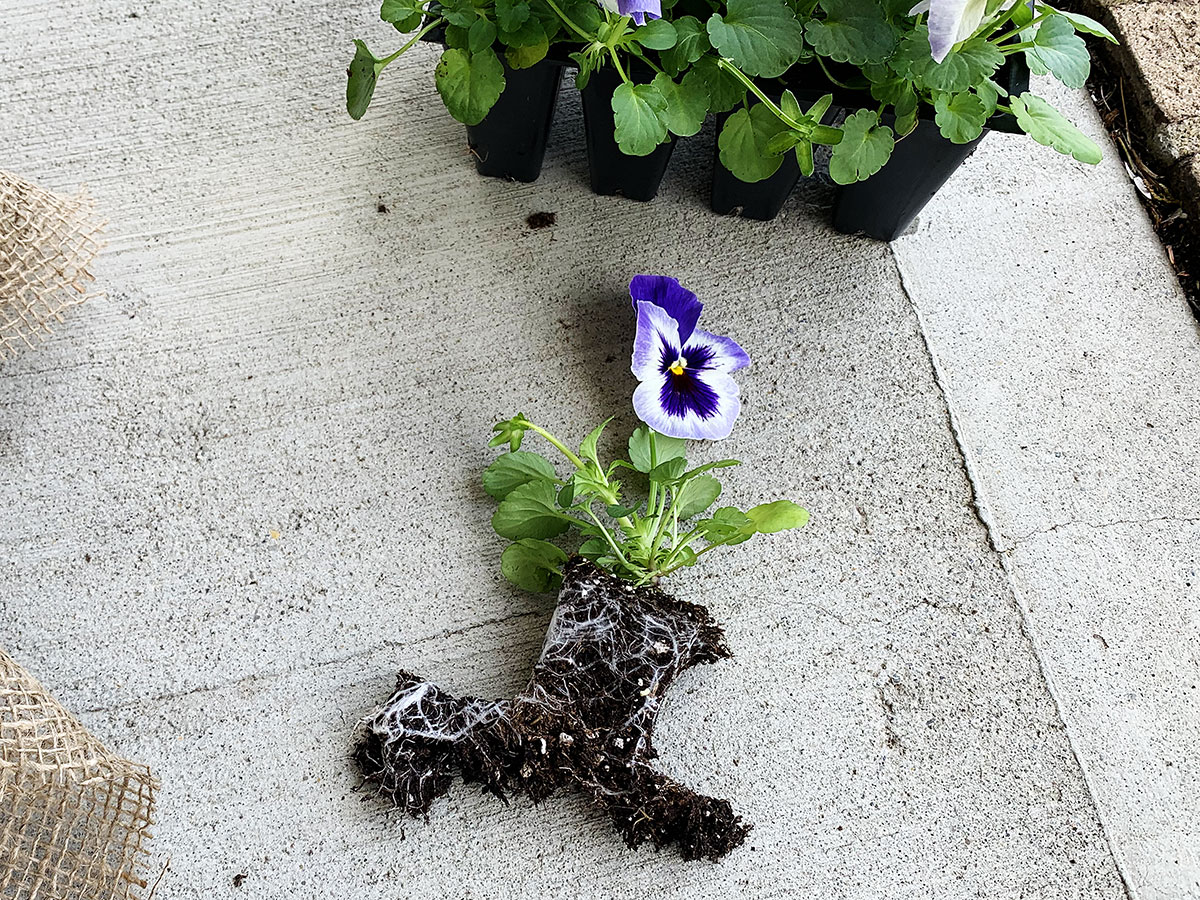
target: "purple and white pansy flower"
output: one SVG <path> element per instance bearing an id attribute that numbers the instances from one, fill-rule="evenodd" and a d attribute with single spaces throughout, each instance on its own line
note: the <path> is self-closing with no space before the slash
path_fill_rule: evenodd
<path id="1" fill-rule="evenodd" d="M 654 19 L 661 19 L 661 0 L 598 0 L 600 7 L 618 15 L 631 17 L 638 26 L 645 25 L 647 18 Z"/>
<path id="2" fill-rule="evenodd" d="M 629 290 L 638 316 L 631 370 L 640 383 L 634 394 L 633 403 L 637 416 L 654 430 L 669 437 L 696 440 L 719 440 L 728 436 L 740 411 L 739 389 L 731 374 L 749 364 L 749 355 L 733 340 L 696 328 L 703 306 L 694 293 L 683 288 L 674 278 L 641 274 L 632 279 Z"/>

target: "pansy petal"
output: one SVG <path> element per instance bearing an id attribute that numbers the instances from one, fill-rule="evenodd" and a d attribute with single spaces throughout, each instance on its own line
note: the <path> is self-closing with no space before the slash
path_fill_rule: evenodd
<path id="1" fill-rule="evenodd" d="M 957 43 L 971 36 L 982 21 L 986 7 L 986 0 L 931 0 L 928 22 L 929 38 L 932 58 L 939 63 L 943 61 Z"/>
<path id="2" fill-rule="evenodd" d="M 689 366 L 729 373 L 736 371 L 748 365 L 750 361 L 749 355 L 732 339 L 698 329 L 693 332 L 682 355 L 687 359 Z"/>
<path id="3" fill-rule="evenodd" d="M 672 393 L 671 374 L 666 372 L 656 378 L 643 381 L 634 393 L 633 404 L 638 417 L 656 431 L 667 436 L 688 440 L 719 440 L 729 436 L 740 410 L 740 398 L 737 384 L 729 375 L 719 372 L 706 372 L 690 375 L 703 386 L 705 402 L 695 404 L 675 394 L 667 403 L 663 398 Z M 700 407 L 708 414 L 701 415 Z"/>
<path id="4" fill-rule="evenodd" d="M 638 26 L 644 25 L 647 17 L 655 19 L 661 18 L 661 0 L 618 0 L 619 13 L 624 16 L 631 16 Z"/>
<path id="5" fill-rule="evenodd" d="M 644 301 L 636 303 L 638 317 L 630 371 L 641 381 L 658 378 L 666 366 L 677 358 L 681 344 L 678 324 L 664 309 L 650 302 Z"/>
<path id="6" fill-rule="evenodd" d="M 630 292 L 635 308 L 639 302 L 645 301 L 660 307 L 678 323 L 679 337 L 685 343 L 692 333 L 700 316 L 702 305 L 694 293 L 682 287 L 676 279 L 666 276 L 648 275 L 642 274 L 634 277 L 630 284 Z"/>

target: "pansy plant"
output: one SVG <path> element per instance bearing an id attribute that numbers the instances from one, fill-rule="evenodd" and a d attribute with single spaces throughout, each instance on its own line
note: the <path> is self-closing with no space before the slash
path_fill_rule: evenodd
<path id="1" fill-rule="evenodd" d="M 740 463 L 728 458 L 690 467 L 686 459 L 687 440 L 719 440 L 728 436 L 740 409 L 738 388 L 730 374 L 749 364 L 749 357 L 735 341 L 697 328 L 703 304 L 672 278 L 640 274 L 632 280 L 630 291 L 637 317 L 631 369 L 640 382 L 634 393 L 634 409 L 644 423 L 629 437 L 627 458 L 602 462 L 598 443 L 610 419 L 596 427 L 576 449 L 522 414 L 496 425 L 491 445 L 509 448 L 484 471 L 483 486 L 499 503 L 491 524 L 499 535 L 512 541 L 500 558 L 503 575 L 518 586 L 535 591 L 557 591 L 568 549 L 637 584 L 656 582 L 719 547 L 739 544 L 760 533 L 772 533 L 805 525 L 809 513 L 791 500 L 778 500 L 746 509 L 716 505 L 722 490 L 716 473 Z M 564 474 L 548 458 L 525 447 L 526 435 L 534 434 L 559 453 L 568 467 Z"/>
<path id="2" fill-rule="evenodd" d="M 1041 3 L 1017 0 L 848 0 L 383 0 L 381 18 L 415 35 L 392 55 L 377 59 L 360 40 L 348 73 L 347 108 L 356 119 L 364 113 L 381 70 L 433 29 L 443 29 L 445 47 L 434 74 L 436 86 L 452 116 L 467 124 L 480 123 L 505 88 L 505 65 L 518 70 L 544 60 L 552 44 L 577 66 L 576 86 L 584 89 L 597 69 L 611 65 L 620 80 L 611 97 L 615 140 L 624 153 L 641 157 L 674 138 L 697 134 L 709 114 L 728 114 L 717 140 L 722 164 L 748 183 L 769 178 L 791 153 L 806 176 L 814 171 L 814 146 L 830 146 L 829 176 L 840 185 L 865 180 L 880 170 L 926 109 L 945 138 L 961 145 L 977 140 L 993 115 L 1008 115 L 1036 141 L 1087 163 L 1099 162 L 1100 149 L 1044 99 L 1026 90 L 1011 96 L 1001 73 L 1006 61 L 1022 57 L 1034 74 L 1051 74 L 1070 87 L 1083 87 L 1091 61 L 1081 34 L 1116 39 L 1097 21 Z M 836 122 L 832 91 L 802 105 L 790 86 L 824 84 L 847 93 L 838 101 L 847 116 Z"/>

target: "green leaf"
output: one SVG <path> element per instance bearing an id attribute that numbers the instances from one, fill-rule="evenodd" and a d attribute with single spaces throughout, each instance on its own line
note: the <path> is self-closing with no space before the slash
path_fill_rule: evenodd
<path id="1" fill-rule="evenodd" d="M 927 27 L 918 25 L 902 42 L 890 64 L 900 75 L 916 82 L 925 89 L 953 93 L 962 92 L 990 77 L 1004 61 L 1004 55 L 992 44 L 981 38 L 973 38 L 953 49 L 941 63 L 935 62 L 930 55 Z"/>
<path id="2" fill-rule="evenodd" d="M 645 25 L 635 28 L 632 38 L 635 42 L 648 49 L 657 50 L 667 50 L 675 46 L 677 39 L 676 29 L 670 21 L 661 18 L 647 21 Z"/>
<path id="3" fill-rule="evenodd" d="M 551 463 L 539 454 L 526 451 L 513 451 L 498 457 L 484 472 L 482 478 L 484 489 L 492 497 L 498 500 L 502 500 L 518 487 L 535 480 L 554 481 L 556 474 Z"/>
<path id="4" fill-rule="evenodd" d="M 778 500 L 773 502 L 756 506 L 747 511 L 746 515 L 751 521 L 757 532 L 767 534 L 800 527 L 809 521 L 809 512 L 790 500 Z"/>
<path id="5" fill-rule="evenodd" d="M 545 480 L 534 480 L 517 487 L 502 501 L 493 516 L 492 523 L 494 530 L 503 537 L 513 540 L 528 538 L 544 539 L 556 536 L 568 530 L 573 521 L 562 514 L 556 507 L 554 484 Z"/>
<path id="6" fill-rule="evenodd" d="M 650 430 L 648 426 L 643 425 L 634 430 L 629 440 L 629 458 L 634 468 L 639 472 L 648 473 L 651 469 Z M 677 458 L 685 458 L 686 450 L 686 441 L 655 433 L 654 438 L 655 449 L 654 462 L 658 464 Z"/>
<path id="7" fill-rule="evenodd" d="M 403 33 L 411 32 L 420 26 L 424 13 L 424 0 L 383 0 L 381 7 L 380 16 L 383 21 L 393 24 L 396 29 Z"/>
<path id="8" fill-rule="evenodd" d="M 505 57 L 510 66 L 515 69 L 528 68 L 545 58 L 549 49 L 549 38 L 540 21 L 531 17 L 515 31 L 504 31 L 499 34 L 500 42 L 506 47 Z"/>
<path id="9" fill-rule="evenodd" d="M 443 53 L 435 71 L 435 84 L 447 109 L 456 120 L 468 125 L 479 124 L 498 99 L 505 86 L 503 67 L 495 53 L 490 49 L 474 54 L 458 49 L 447 49 Z"/>
<path id="10" fill-rule="evenodd" d="M 558 492 L 556 499 L 558 506 L 564 509 L 568 509 L 574 504 L 575 498 L 575 482 L 571 478 Z"/>
<path id="11" fill-rule="evenodd" d="M 579 456 L 584 459 L 589 459 L 599 464 L 597 444 L 600 437 L 607 425 L 611 422 L 613 417 L 609 417 L 589 433 L 580 446 Z"/>
<path id="12" fill-rule="evenodd" d="M 811 141 L 805 140 L 797 144 L 795 148 L 795 152 L 799 169 L 804 177 L 809 177 L 814 173 L 815 169 L 813 150 L 813 145 Z"/>
<path id="13" fill-rule="evenodd" d="M 699 59 L 710 47 L 707 32 L 703 24 L 695 16 L 685 16 L 674 21 L 676 40 L 674 47 L 661 53 L 660 58 L 665 69 L 670 73 L 677 74 Z"/>
<path id="14" fill-rule="evenodd" d="M 371 100 L 378 76 L 378 61 L 361 40 L 355 40 L 356 53 L 347 71 L 347 85 L 346 96 L 347 110 L 352 119 L 357 120 L 362 118 Z"/>
<path id="15" fill-rule="evenodd" d="M 675 457 L 660 463 L 648 472 L 648 476 L 651 481 L 662 483 L 669 483 L 677 480 L 683 475 L 686 468 L 686 460 L 682 457 Z"/>
<path id="16" fill-rule="evenodd" d="M 702 520 L 697 524 L 705 538 L 712 543 L 732 544 L 741 542 L 752 536 L 755 532 L 754 524 L 750 518 L 735 507 L 722 507 L 715 512 L 711 518 Z"/>
<path id="17" fill-rule="evenodd" d="M 608 553 L 611 549 L 607 541 L 600 537 L 593 537 L 586 540 L 580 547 L 578 551 L 579 555 L 594 561 Z"/>
<path id="18" fill-rule="evenodd" d="M 707 510 L 720 496 L 722 489 L 720 482 L 711 475 L 701 475 L 686 482 L 679 490 L 675 498 L 675 507 L 679 520 L 686 520 Z"/>
<path id="19" fill-rule="evenodd" d="M 1052 12 L 1064 18 L 1073 26 L 1076 31 L 1105 39 L 1115 44 L 1120 42 L 1103 24 L 1094 19 L 1082 14 L 1056 9 L 1044 4 L 1037 4 L 1037 10 L 1039 14 Z"/>
<path id="20" fill-rule="evenodd" d="M 1040 23 L 1034 38 L 1035 48 L 1026 52 L 1027 57 L 1035 59 L 1067 87 L 1081 88 L 1085 85 L 1090 69 L 1090 54 L 1083 40 L 1075 31 L 1073 25 L 1064 18 L 1052 17 Z"/>
<path id="21" fill-rule="evenodd" d="M 666 101 L 653 85 L 631 85 L 625 81 L 614 91 L 611 103 L 614 114 L 615 135 L 620 151 L 631 156 L 644 156 L 650 154 L 660 144 L 667 140 L 668 132 L 665 122 L 666 112 Z"/>
<path id="22" fill-rule="evenodd" d="M 772 139 L 787 128 L 765 105 L 760 103 L 748 109 L 739 109 L 728 117 L 718 139 L 719 157 L 722 164 L 736 177 L 744 182 L 753 183 L 767 179 L 777 171 L 784 158 L 780 155 L 772 155 L 769 149 Z"/>
<path id="23" fill-rule="evenodd" d="M 1020 127 L 1038 143 L 1051 147 L 1082 162 L 1093 164 L 1099 163 L 1102 158 L 1102 153 L 1099 147 L 1065 118 L 1052 106 L 1040 97 L 1027 92 L 1010 99 L 1010 106 Z"/>
<path id="24" fill-rule="evenodd" d="M 897 43 L 897 32 L 889 22 L 881 5 L 873 0 L 821 0 L 820 5 L 827 13 L 825 19 L 812 19 L 805 25 L 805 37 L 818 54 L 840 62 L 861 65 L 882 63 L 892 55 Z"/>
<path id="25" fill-rule="evenodd" d="M 916 128 L 919 114 L 919 99 L 910 82 L 903 82 L 905 90 L 898 96 L 894 104 L 895 121 L 894 130 L 899 136 L 904 136 L 910 133 Z"/>
<path id="26" fill-rule="evenodd" d="M 879 171 L 887 161 L 894 147 L 894 136 L 891 129 L 880 124 L 877 113 L 872 110 L 861 110 L 847 117 L 843 125 L 843 139 L 833 149 L 830 162 L 830 175 L 837 184 L 848 184 L 864 180 Z"/>
<path id="27" fill-rule="evenodd" d="M 515 32 L 530 16 L 530 5 L 524 0 L 495 0 L 496 21 L 502 31 Z"/>
<path id="28" fill-rule="evenodd" d="M 652 85 L 664 99 L 666 104 L 666 125 L 673 134 L 684 137 L 696 134 L 701 128 L 708 112 L 709 100 L 708 93 L 701 79 L 685 79 L 683 84 L 678 84 L 666 73 L 658 73 L 652 81 Z"/>
<path id="29" fill-rule="evenodd" d="M 950 94 L 936 93 L 934 96 L 935 120 L 943 136 L 953 143 L 968 144 L 981 136 L 987 117 L 987 110 L 983 102 L 973 94 L 967 93 Z"/>
<path id="30" fill-rule="evenodd" d="M 523 589 L 537 593 L 557 591 L 562 583 L 561 568 L 567 559 L 567 554 L 557 546 L 541 540 L 523 539 L 508 546 L 501 556 L 501 571 L 510 582 Z"/>
<path id="31" fill-rule="evenodd" d="M 784 114 L 795 121 L 800 120 L 804 115 L 793 92 L 785 89 L 781 95 L 779 105 Z"/>
<path id="32" fill-rule="evenodd" d="M 702 79 L 710 99 L 710 112 L 721 113 L 732 109 L 744 100 L 746 93 L 746 88 L 737 78 L 719 67 L 716 59 L 710 54 L 706 54 L 696 61 L 693 67 L 684 77 L 685 82 L 696 79 Z"/>
<path id="33" fill-rule="evenodd" d="M 606 511 L 609 516 L 614 519 L 619 519 L 637 511 L 635 507 L 629 507 L 618 504 L 606 505 Z"/>
<path id="34" fill-rule="evenodd" d="M 480 18 L 469 28 L 468 37 L 469 50 L 474 54 L 490 48 L 496 39 L 497 33 L 495 25 L 489 20 Z"/>
<path id="35" fill-rule="evenodd" d="M 1002 94 L 1006 95 L 1005 90 L 990 79 L 975 86 L 975 92 L 984 108 L 985 120 L 995 113 L 997 105 Z"/>
<path id="36" fill-rule="evenodd" d="M 804 29 L 788 6 L 780 0 L 728 0 L 725 14 L 714 13 L 707 23 L 707 29 L 711 43 L 722 55 L 731 59 L 745 74 L 763 77 L 778 77 L 788 70 L 799 58 L 803 45 Z"/>

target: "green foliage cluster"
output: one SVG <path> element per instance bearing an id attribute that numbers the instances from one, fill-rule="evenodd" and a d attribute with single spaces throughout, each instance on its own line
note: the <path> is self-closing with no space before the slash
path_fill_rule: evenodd
<path id="1" fill-rule="evenodd" d="M 636 429 L 628 441 L 628 457 L 603 464 L 597 447 L 608 420 L 592 431 L 575 451 L 546 430 L 520 415 L 496 425 L 491 446 L 509 446 L 483 473 L 483 488 L 499 503 L 492 520 L 494 531 L 511 542 L 501 556 L 502 573 L 514 584 L 535 592 L 555 591 L 561 583 L 561 566 L 568 558 L 563 536 L 574 552 L 639 585 L 654 582 L 684 567 L 695 565 L 702 556 L 719 547 L 740 544 L 757 534 L 768 534 L 802 526 L 808 521 L 808 512 L 790 500 L 777 500 L 742 511 L 732 505 L 714 508 L 723 490 L 715 473 L 740 463 L 729 458 L 688 468 L 685 441 L 660 435 L 643 425 Z M 520 447 L 528 431 L 541 436 L 565 458 L 572 470 L 563 478 L 547 457 Z M 618 474 L 647 488 L 642 496 L 618 479 Z"/>
<path id="2" fill-rule="evenodd" d="M 1091 59 L 1081 34 L 1116 40 L 1103 26 L 1089 18 L 1039 3 L 987 0 L 981 25 L 939 63 L 932 58 L 924 12 L 913 14 L 910 0 L 662 0 L 663 16 L 640 25 L 590 0 L 383 0 L 381 18 L 413 37 L 392 55 L 377 59 L 360 40 L 348 72 L 347 107 L 354 119 L 364 114 L 382 69 L 433 29 L 443 28 L 445 48 L 435 70 L 436 87 L 452 116 L 468 125 L 480 123 L 505 89 L 505 70 L 532 67 L 554 50 L 577 67 L 576 83 L 582 90 L 599 67 L 612 65 L 621 78 L 612 96 L 616 140 L 623 153 L 641 157 L 671 138 L 695 135 L 709 115 L 727 114 L 718 143 L 722 163 L 745 182 L 768 179 L 792 152 L 805 175 L 814 171 L 814 145 L 830 146 L 830 176 L 841 185 L 867 179 L 885 165 L 896 143 L 913 131 L 923 111 L 952 143 L 968 143 L 978 138 L 993 116 L 1007 113 L 1036 141 L 1085 162 L 1099 162 L 1100 149 L 1044 99 L 1027 91 L 1012 97 L 997 76 L 1005 62 L 1021 57 L 1035 74 L 1051 74 L 1070 88 L 1084 85 Z M 838 102 L 849 113 L 839 125 L 832 122 L 833 91 L 843 92 Z M 805 108 L 795 94 L 821 95 Z"/>

